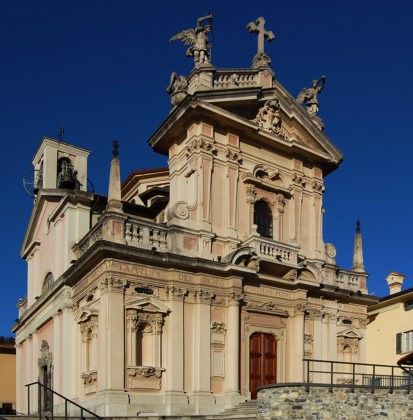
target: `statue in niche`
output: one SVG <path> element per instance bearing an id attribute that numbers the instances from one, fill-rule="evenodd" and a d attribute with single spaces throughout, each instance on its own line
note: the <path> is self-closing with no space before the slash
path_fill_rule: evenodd
<path id="1" fill-rule="evenodd" d="M 58 159 L 57 178 L 57 188 L 63 188 L 75 190 L 80 190 L 81 184 L 77 177 L 78 173 L 74 168 L 69 158 L 64 158 Z"/>
<path id="2" fill-rule="evenodd" d="M 41 356 L 38 360 L 39 374 L 39 382 L 49 389 L 42 388 L 42 395 L 41 399 L 43 406 L 43 412 L 51 412 L 53 403 L 53 395 L 50 389 L 52 389 L 52 354 L 50 353 L 48 341 L 42 339 L 40 350 Z"/>
<path id="3" fill-rule="evenodd" d="M 167 87 L 167 91 L 171 97 L 171 104 L 174 106 L 178 105 L 183 102 L 183 100 L 187 97 L 188 93 L 187 94 L 188 84 L 187 79 L 183 75 L 179 75 L 175 72 L 172 72 L 169 86 Z"/>
<path id="4" fill-rule="evenodd" d="M 278 99 L 270 99 L 265 102 L 264 106 L 259 109 L 257 115 L 253 121 L 257 124 L 259 128 L 269 132 L 279 132 L 281 128 L 280 105 Z"/>
<path id="5" fill-rule="evenodd" d="M 297 102 L 301 104 L 305 103 L 307 112 L 311 115 L 316 115 L 319 110 L 318 99 L 317 95 L 324 89 L 326 79 L 324 75 L 318 80 L 313 80 L 311 87 L 307 88 L 303 88 L 297 98 Z"/>
<path id="6" fill-rule="evenodd" d="M 209 60 L 211 44 L 208 39 L 207 34 L 212 31 L 212 15 L 208 14 L 207 16 L 200 17 L 198 18 L 196 27 L 182 31 L 170 38 L 170 41 L 180 40 L 189 47 L 186 52 L 186 55 L 194 58 L 196 68 L 197 67 L 206 66 L 204 65 L 210 66 Z"/>

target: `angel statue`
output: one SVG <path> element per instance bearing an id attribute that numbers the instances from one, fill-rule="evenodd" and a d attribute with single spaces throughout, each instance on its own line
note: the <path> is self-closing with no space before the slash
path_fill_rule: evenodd
<path id="1" fill-rule="evenodd" d="M 182 31 L 170 38 L 170 41 L 180 40 L 189 47 L 186 52 L 186 55 L 194 58 L 195 66 L 198 67 L 209 64 L 209 58 L 211 45 L 206 34 L 212 31 L 212 14 L 207 14 L 209 15 L 197 18 L 197 24 L 195 28 Z"/>
<path id="2" fill-rule="evenodd" d="M 322 75 L 319 80 L 313 80 L 311 87 L 302 89 L 297 98 L 297 102 L 301 104 L 305 103 L 307 108 L 307 112 L 311 115 L 316 115 L 319 110 L 318 100 L 317 95 L 324 89 L 326 77 Z"/>

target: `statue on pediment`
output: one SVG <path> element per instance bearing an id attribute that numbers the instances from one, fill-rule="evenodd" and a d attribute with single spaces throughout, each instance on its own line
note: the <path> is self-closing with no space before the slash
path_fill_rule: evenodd
<path id="1" fill-rule="evenodd" d="M 311 115 L 316 115 L 319 110 L 318 97 L 317 95 L 324 89 L 326 79 L 324 75 L 318 80 L 313 80 L 312 85 L 308 88 L 303 88 L 297 98 L 297 103 L 301 104 L 305 103 L 307 112 Z"/>
<path id="2" fill-rule="evenodd" d="M 212 31 L 212 14 L 207 15 L 199 18 L 198 17 L 196 27 L 182 31 L 170 38 L 170 41 L 174 41 L 179 40 L 189 47 L 186 52 L 186 55 L 194 58 L 196 68 L 205 65 L 210 65 L 209 61 L 211 44 L 209 41 L 207 34 Z"/>

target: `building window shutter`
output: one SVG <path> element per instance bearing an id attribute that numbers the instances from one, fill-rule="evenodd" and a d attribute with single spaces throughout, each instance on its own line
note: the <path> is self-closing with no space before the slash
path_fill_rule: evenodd
<path id="1" fill-rule="evenodd" d="M 402 333 L 397 333 L 396 336 L 396 354 L 400 354 L 402 351 Z"/>

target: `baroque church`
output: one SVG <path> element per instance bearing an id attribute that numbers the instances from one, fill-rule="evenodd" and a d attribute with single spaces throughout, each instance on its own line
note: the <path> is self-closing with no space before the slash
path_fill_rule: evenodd
<path id="1" fill-rule="evenodd" d="M 338 168 L 343 155 L 325 134 L 317 100 L 326 78 L 316 80 L 295 99 L 276 79 L 263 45 L 274 38 L 262 17 L 248 24 L 247 29 L 258 37 L 258 48 L 250 68 L 220 69 L 211 64 L 209 36 L 213 16 L 198 18 L 196 27 L 181 32 L 170 39 L 188 45 L 186 54 L 194 60 L 194 68 L 187 77 L 173 73 L 168 89 L 172 104 L 171 111 L 148 140 L 152 149 L 168 158 L 168 167 L 133 171 L 121 182 L 119 145 L 114 141 L 107 197 L 87 190 L 88 150 L 51 138 L 44 138 L 33 159 L 35 201 L 20 254 L 27 263 L 27 296 L 18 301 L 19 317 L 15 325 L 17 358 L 17 410 L 24 413 L 38 401 L 34 391 L 29 398 L 25 385 L 37 381 L 100 415 L 136 416 L 138 412 L 163 415 L 214 414 L 256 397 L 259 385 L 304 381 L 304 358 L 357 362 L 366 362 L 367 307 L 376 300 L 368 295 L 367 275 L 364 269 L 360 228 L 356 228 L 353 267 L 349 270 L 336 265 L 334 245 L 323 241 L 323 203 L 324 177 Z M 43 399 L 44 410 L 51 410 L 49 398 Z M 54 400 L 56 413 L 63 400 Z M 312 381 L 320 381 L 315 372 Z"/>

